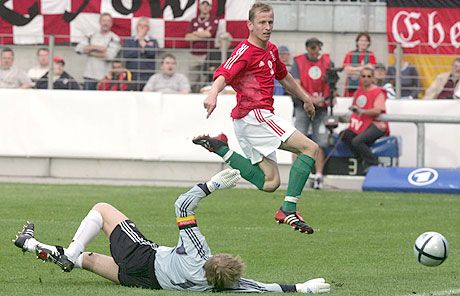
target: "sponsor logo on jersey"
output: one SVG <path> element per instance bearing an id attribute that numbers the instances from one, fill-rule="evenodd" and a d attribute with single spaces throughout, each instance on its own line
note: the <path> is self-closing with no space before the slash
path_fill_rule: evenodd
<path id="1" fill-rule="evenodd" d="M 273 61 L 274 63 L 276 60 L 276 59 L 272 51 L 270 49 L 270 54 Z"/>
<path id="2" fill-rule="evenodd" d="M 438 179 L 439 175 L 437 171 L 433 169 L 429 168 L 420 168 L 413 171 L 409 174 L 407 178 L 409 183 L 416 186 L 424 186 L 429 185 L 433 183 Z"/>

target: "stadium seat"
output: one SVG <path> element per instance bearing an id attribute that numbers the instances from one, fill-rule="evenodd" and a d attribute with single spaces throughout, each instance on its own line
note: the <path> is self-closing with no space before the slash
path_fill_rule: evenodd
<path id="1" fill-rule="evenodd" d="M 371 147 L 372 152 L 379 157 L 389 157 L 396 158 L 400 156 L 401 146 L 401 136 L 386 136 L 388 137 L 383 137 L 377 140 Z M 338 135 L 334 134 L 336 141 L 339 140 L 334 150 L 334 147 L 326 148 L 325 155 L 329 155 L 329 153 L 331 157 L 356 157 L 356 155 L 349 149 L 347 145 L 338 139 Z"/>
<path id="2" fill-rule="evenodd" d="M 330 147 L 325 150 L 325 155 L 330 158 L 325 165 L 324 170 L 324 174 L 335 175 L 364 175 L 363 168 L 360 162 L 358 161 L 354 152 L 349 149 L 347 145 L 340 140 L 337 134 L 333 134 L 337 142 L 334 147 Z M 401 154 L 401 145 L 402 141 L 400 136 L 389 136 L 387 137 L 383 137 L 377 140 L 371 147 L 372 152 L 374 153 L 385 166 L 397 166 L 399 157 Z"/>

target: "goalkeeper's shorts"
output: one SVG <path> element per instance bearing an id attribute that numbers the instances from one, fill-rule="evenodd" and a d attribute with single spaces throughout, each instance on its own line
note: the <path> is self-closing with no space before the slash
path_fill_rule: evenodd
<path id="1" fill-rule="evenodd" d="M 157 244 L 145 238 L 143 234 L 139 231 L 133 222 L 129 220 L 125 220 L 115 227 L 110 236 L 110 251 L 114 260 L 119 267 L 118 277 L 120 284 L 124 286 L 145 288 L 154 289 L 162 289 L 155 275 L 154 266 Z"/>

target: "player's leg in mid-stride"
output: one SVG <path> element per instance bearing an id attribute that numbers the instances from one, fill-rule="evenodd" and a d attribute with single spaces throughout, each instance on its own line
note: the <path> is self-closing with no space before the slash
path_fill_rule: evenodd
<path id="1" fill-rule="evenodd" d="M 290 170 L 287 190 L 285 198 L 282 206 L 275 215 L 275 219 L 280 223 L 284 223 L 288 224 L 302 232 L 310 234 L 314 232 L 313 228 L 306 224 L 303 218 L 297 210 L 297 203 L 301 195 L 303 189 L 309 177 L 311 171 L 315 164 L 315 160 L 318 154 L 319 146 L 301 133 L 296 130 L 288 139 L 287 141 L 282 143 L 280 149 L 286 150 L 297 154 L 297 157 L 293 163 Z"/>
<path id="2" fill-rule="evenodd" d="M 315 158 L 318 152 L 318 145 L 297 131 L 290 123 L 266 110 L 252 110 L 245 118 L 234 121 L 235 132 L 240 145 L 247 158 L 231 150 L 228 146 L 227 138 L 223 133 L 216 137 L 204 136 L 196 137 L 193 142 L 222 157 L 227 164 L 241 172 L 241 176 L 261 190 L 269 192 L 275 191 L 280 186 L 280 179 L 275 152 L 278 148 L 292 152 L 298 155 L 291 168 L 289 178 L 287 193 L 282 205 L 275 215 L 275 220 L 279 223 L 285 223 L 304 233 L 313 233 L 313 228 L 308 225 L 297 210 L 297 202 L 299 198 L 315 162 Z"/>
<path id="3" fill-rule="evenodd" d="M 243 178 L 253 184 L 260 190 L 268 192 L 273 192 L 278 188 L 280 183 L 278 170 L 275 163 L 274 168 L 271 160 L 265 159 L 258 163 L 254 164 L 247 158 L 230 149 L 228 145 L 228 140 L 226 135 L 222 133 L 214 137 L 207 135 L 198 136 L 193 139 L 193 143 L 202 146 L 209 151 L 217 154 L 231 167 L 239 170 Z M 267 171 L 267 176 L 265 173 Z"/>

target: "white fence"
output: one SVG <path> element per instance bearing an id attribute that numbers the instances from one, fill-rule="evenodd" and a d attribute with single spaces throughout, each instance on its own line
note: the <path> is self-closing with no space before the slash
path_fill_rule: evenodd
<path id="1" fill-rule="evenodd" d="M 229 137 L 230 146 L 240 151 L 234 136 L 230 112 L 235 103 L 235 96 L 219 96 L 218 107 L 207 121 L 202 103 L 204 95 L 162 95 L 158 93 L 124 92 L 63 91 L 31 90 L 0 90 L 0 156 L 25 157 L 157 160 L 178 161 L 221 162 L 220 158 L 207 152 L 202 148 L 192 144 L 192 137 L 204 133 L 216 134 L 224 131 Z M 460 127 L 454 124 L 426 124 L 426 150 L 425 162 L 428 167 L 460 168 L 460 139 L 457 135 Z M 460 101 L 396 101 L 387 101 L 388 114 L 416 114 L 456 116 L 460 113 Z M 416 129 L 413 123 L 390 123 L 391 133 L 403 138 L 400 166 L 416 166 Z M 275 101 L 276 113 L 285 118 L 292 117 L 292 103 L 289 97 L 278 97 Z M 350 99 L 340 99 L 335 111 L 345 112 L 350 103 Z M 278 154 L 279 163 L 290 163 L 290 153 L 282 152 Z"/>

